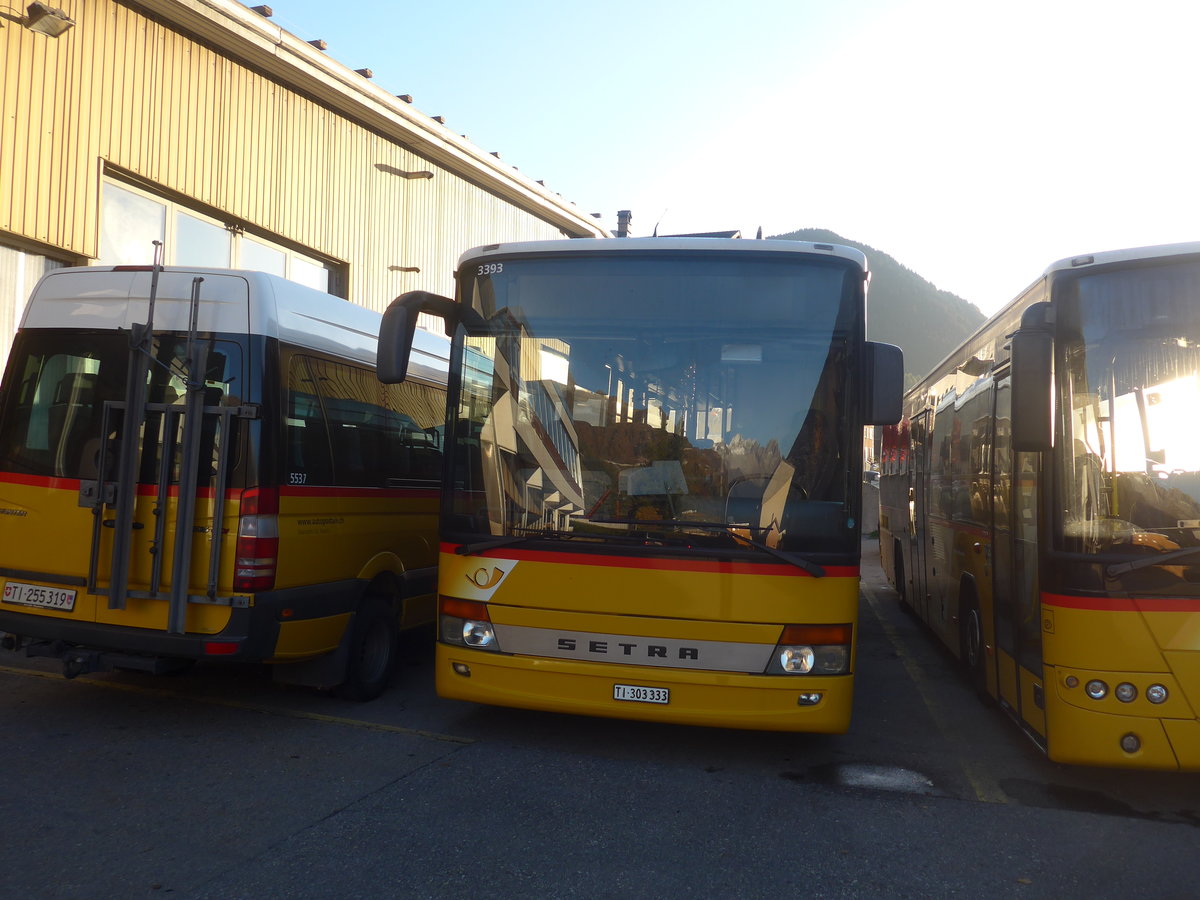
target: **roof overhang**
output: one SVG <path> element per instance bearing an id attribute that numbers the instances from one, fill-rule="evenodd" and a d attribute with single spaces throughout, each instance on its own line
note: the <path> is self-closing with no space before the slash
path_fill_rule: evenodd
<path id="1" fill-rule="evenodd" d="M 509 202 L 541 218 L 575 237 L 608 237 L 599 221 L 548 189 L 418 110 L 279 26 L 234 0 L 127 0 L 169 25 L 174 25 L 336 111 L 372 129 L 442 167 L 489 190 Z"/>

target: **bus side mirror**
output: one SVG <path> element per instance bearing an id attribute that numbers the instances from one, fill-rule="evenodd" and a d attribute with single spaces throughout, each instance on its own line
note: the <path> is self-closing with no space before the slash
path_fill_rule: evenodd
<path id="1" fill-rule="evenodd" d="M 376 367 L 378 380 L 387 384 L 401 383 L 406 379 L 410 355 L 414 339 L 417 319 L 420 313 L 427 312 L 444 318 L 448 335 L 459 318 L 460 305 L 447 298 L 424 291 L 411 291 L 393 300 L 383 315 L 378 339 Z"/>
<path id="2" fill-rule="evenodd" d="M 903 354 L 901 349 L 893 345 L 868 341 L 865 345 L 866 355 L 866 403 L 864 425 L 885 425 L 898 423 L 902 417 L 904 373 Z"/>
<path id="3" fill-rule="evenodd" d="M 1023 313 L 1021 327 L 1011 338 L 1012 429 L 1011 434 L 1012 448 L 1017 451 L 1036 452 L 1052 449 L 1052 366 L 1053 338 L 1049 304 L 1040 303 L 1032 306 Z"/>

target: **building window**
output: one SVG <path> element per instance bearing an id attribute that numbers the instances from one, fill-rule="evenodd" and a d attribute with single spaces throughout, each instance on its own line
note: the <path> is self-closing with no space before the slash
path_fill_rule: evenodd
<path id="1" fill-rule="evenodd" d="M 62 267 L 69 264 L 31 251 L 0 244 L 0 371 L 2 371 L 22 315 L 26 302 L 38 280 L 45 274 L 54 269 Z"/>
<path id="2" fill-rule="evenodd" d="M 101 244 L 100 263 L 135 264 L 153 261 L 153 241 L 165 239 L 166 209 L 163 203 L 106 181 L 104 190 L 101 219 Z"/>
<path id="3" fill-rule="evenodd" d="M 245 237 L 242 242 L 239 267 L 260 271 L 286 278 L 287 261 L 285 252 L 265 242 Z"/>
<path id="4" fill-rule="evenodd" d="M 174 264 L 188 266 L 203 266 L 227 268 L 231 266 L 233 234 L 221 225 L 189 213 L 180 211 L 175 213 L 176 233 Z"/>
<path id="5" fill-rule="evenodd" d="M 231 229 L 219 220 L 134 187 L 106 178 L 103 184 L 100 227 L 101 235 L 99 265 L 146 265 L 153 261 L 155 239 L 164 245 L 164 264 L 175 265 L 256 270 L 280 276 L 322 291 L 345 295 L 337 267 L 261 236 L 244 234 L 238 229 Z"/>

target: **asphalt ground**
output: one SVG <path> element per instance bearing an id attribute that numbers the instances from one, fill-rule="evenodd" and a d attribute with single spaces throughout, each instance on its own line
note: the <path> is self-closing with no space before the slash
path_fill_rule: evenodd
<path id="1" fill-rule="evenodd" d="M 979 703 L 948 654 L 897 603 L 878 566 L 877 546 L 865 541 L 855 717 L 846 736 L 796 735 L 679 727 L 492 708 L 439 699 L 433 691 L 431 635 L 406 637 L 407 663 L 391 691 L 377 701 L 360 705 L 271 682 L 267 668 L 200 667 L 169 679 L 111 672 L 65 680 L 52 661 L 0 656 L 0 749 L 6 790 L 0 793 L 0 898 L 505 897 L 953 897 L 1191 897 L 1199 893 L 1200 775 L 1073 768 L 1050 763 L 999 709 Z"/>

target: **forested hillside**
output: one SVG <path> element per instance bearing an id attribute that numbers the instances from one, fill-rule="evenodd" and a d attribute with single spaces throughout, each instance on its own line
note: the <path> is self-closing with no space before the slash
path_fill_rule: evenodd
<path id="1" fill-rule="evenodd" d="M 905 359 L 906 389 L 926 374 L 984 321 L 984 316 L 977 307 L 956 295 L 938 288 L 885 253 L 822 229 L 801 229 L 790 233 L 775 235 L 775 239 L 833 243 L 857 248 L 866 254 L 872 275 L 868 299 L 868 338 L 898 345 L 903 349 Z"/>

